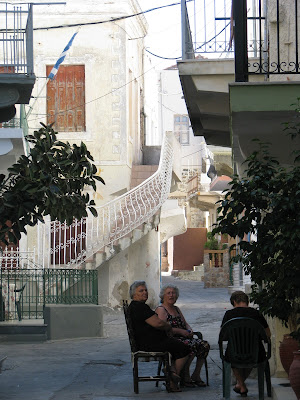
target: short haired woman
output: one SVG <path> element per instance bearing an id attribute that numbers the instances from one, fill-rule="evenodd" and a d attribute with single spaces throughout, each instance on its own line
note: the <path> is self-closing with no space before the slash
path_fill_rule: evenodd
<path id="1" fill-rule="evenodd" d="M 156 311 L 159 318 L 167 322 L 171 325 L 174 338 L 188 346 L 190 350 L 190 356 L 184 368 L 184 378 L 183 385 L 189 387 L 196 387 L 194 386 L 205 387 L 206 385 L 203 381 L 200 376 L 201 369 L 206 357 L 207 357 L 210 347 L 208 342 L 197 338 L 193 338 L 194 333 L 192 329 L 185 319 L 180 309 L 175 304 L 179 296 L 179 289 L 174 285 L 169 284 L 162 287 L 160 294 L 161 301 L 161 305 L 157 307 Z M 190 375 L 189 368 L 195 356 L 197 357 L 196 365 L 192 375 Z"/>
<path id="2" fill-rule="evenodd" d="M 189 347 L 173 338 L 167 335 L 171 330 L 171 326 L 167 323 L 161 320 L 153 310 L 149 306 L 145 304 L 148 298 L 148 291 L 145 281 L 135 281 L 130 287 L 130 296 L 132 300 L 129 306 L 129 310 L 132 322 L 135 338 L 139 349 L 147 351 L 166 351 L 170 352 L 172 357 L 171 386 L 171 392 L 179 392 L 178 384 L 180 380 L 180 373 L 188 359 L 190 351 Z"/>

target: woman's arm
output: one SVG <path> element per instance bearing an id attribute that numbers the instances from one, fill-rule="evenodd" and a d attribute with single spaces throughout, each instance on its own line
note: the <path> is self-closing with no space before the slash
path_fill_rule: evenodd
<path id="1" fill-rule="evenodd" d="M 187 332 L 188 330 L 190 335 L 188 336 L 192 337 L 193 335 L 193 331 L 191 327 L 187 322 L 184 317 L 183 314 L 179 308 L 178 306 L 177 309 L 181 317 L 185 324 L 187 330 Z"/>
<path id="2" fill-rule="evenodd" d="M 159 318 L 164 321 L 167 322 L 167 313 L 165 309 L 161 306 L 158 306 L 155 311 Z"/>
<path id="3" fill-rule="evenodd" d="M 172 330 L 171 325 L 168 323 L 162 320 L 155 314 L 156 315 L 153 315 L 149 318 L 145 320 L 146 323 L 153 327 L 157 329 L 163 330 L 169 332 Z"/>
<path id="4" fill-rule="evenodd" d="M 172 334 L 175 335 L 187 337 L 189 336 L 189 332 L 186 330 L 180 328 L 176 328 L 172 327 Z M 159 318 L 164 321 L 167 321 L 167 313 L 163 306 L 162 308 L 160 306 L 155 310 Z"/>

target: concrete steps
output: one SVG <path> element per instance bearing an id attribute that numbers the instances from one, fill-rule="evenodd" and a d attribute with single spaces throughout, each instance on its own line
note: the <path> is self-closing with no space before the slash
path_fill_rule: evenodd
<path id="1" fill-rule="evenodd" d="M 26 321 L 14 322 L 15 321 L 3 322 L 0 325 L 0 342 L 12 341 L 25 342 L 39 342 L 47 340 L 47 325 L 43 323 L 44 322 L 39 320 L 36 322 L 30 322 Z"/>
<path id="2" fill-rule="evenodd" d="M 94 269 L 100 266 L 100 265 L 114 257 L 115 255 L 124 250 L 140 239 L 149 232 L 157 227 L 159 223 L 160 217 L 160 213 L 158 212 L 153 216 L 151 217 L 149 223 L 144 223 L 139 226 L 121 238 L 115 241 L 112 246 L 107 246 L 94 254 L 84 264 L 86 269 Z"/>
<path id="3" fill-rule="evenodd" d="M 131 189 L 139 185 L 140 184 L 156 172 L 158 168 L 158 165 L 133 165 L 132 168 L 131 179 L 131 183 L 130 187 Z"/>

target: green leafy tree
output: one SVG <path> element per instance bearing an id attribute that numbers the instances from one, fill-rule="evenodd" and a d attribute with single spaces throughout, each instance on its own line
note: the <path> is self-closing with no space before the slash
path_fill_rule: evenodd
<path id="1" fill-rule="evenodd" d="M 92 164 L 93 158 L 83 142 L 79 145 L 60 142 L 51 125 L 47 126 L 41 123 L 42 127 L 26 138 L 32 145 L 29 156 L 22 155 L 15 164 L 8 168 L 8 176 L 0 175 L 0 241 L 5 243 L 12 242 L 16 243 L 21 237 L 21 233 L 26 233 L 26 226 L 34 226 L 39 221 L 44 222 L 45 215 L 50 215 L 52 220 L 66 221 L 69 226 L 75 218 L 79 219 L 86 216 L 88 208 L 93 215 L 97 215 L 94 201 L 89 198 L 89 194 L 83 190 L 90 187 L 96 190 L 96 181 L 105 182 L 102 178 L 96 175 L 97 170 L 96 166 Z"/>
<path id="2" fill-rule="evenodd" d="M 213 232 L 207 232 L 207 241 L 204 245 L 205 250 L 206 249 L 213 250 L 217 250 L 219 249 L 219 245 L 218 241 L 212 233 Z"/>
<path id="3" fill-rule="evenodd" d="M 217 224 L 212 233 L 225 233 L 234 238 L 238 237 L 237 250 L 237 256 L 233 258 L 234 262 L 241 261 L 247 274 L 251 274 L 252 281 L 256 284 L 252 286 L 252 300 L 259 305 L 261 311 L 272 317 L 278 317 L 285 325 L 289 324 L 291 329 L 296 329 L 296 319 L 299 312 L 300 298 L 300 182 L 299 150 L 293 151 L 292 165 L 285 169 L 270 153 L 269 144 L 256 140 L 258 148 L 245 160 L 246 166 L 245 176 L 241 177 L 235 175 L 225 196 L 219 203 Z M 285 129 L 291 137 L 299 136 L 299 123 L 293 121 L 286 124 Z M 250 233 L 255 240 L 244 240 L 245 236 Z M 230 250 L 234 249 L 237 245 L 232 245 Z M 297 111 L 299 116 L 299 107 Z"/>

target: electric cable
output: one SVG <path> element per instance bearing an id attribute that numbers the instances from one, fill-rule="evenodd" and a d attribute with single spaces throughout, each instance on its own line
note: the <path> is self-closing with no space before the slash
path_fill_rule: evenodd
<path id="1" fill-rule="evenodd" d="M 123 16 L 114 18 L 112 18 L 109 20 L 90 22 L 86 22 L 70 24 L 59 25 L 55 26 L 41 27 L 34 28 L 32 29 L 36 31 L 39 30 L 45 30 L 56 29 L 72 27 L 84 26 L 91 25 L 95 25 L 107 23 L 114 22 L 134 17 L 154 11 L 168 7 L 170 7 L 182 4 L 179 2 L 175 3 L 174 3 L 157 7 L 153 8 L 133 14 Z M 186 0 L 186 2 L 189 2 L 194 0 Z"/>
<path id="2" fill-rule="evenodd" d="M 151 68 L 132 80 L 127 82 L 119 87 L 112 90 L 96 98 L 91 100 L 72 108 L 65 110 L 57 112 L 55 116 L 59 115 L 64 114 L 69 111 L 72 111 L 94 102 L 99 100 L 125 87 L 132 82 L 140 78 L 150 71 L 156 67 L 156 66 L 151 67 Z M 173 3 L 171 4 L 157 7 L 141 12 L 127 16 L 100 22 L 96 22 L 80 24 L 74 24 L 63 26 L 48 27 L 36 28 L 36 29 L 50 29 L 66 27 L 71 26 L 77 26 L 94 24 L 99 23 L 115 22 L 123 19 L 132 17 L 152 11 L 180 4 L 181 3 Z M 180 57 L 169 58 L 156 55 L 145 48 L 144 49 L 145 51 L 154 56 L 163 59 L 176 60 L 182 58 Z M 219 35 L 223 32 L 230 23 L 228 23 L 221 31 L 208 41 L 197 48 L 198 49 L 202 47 L 213 40 Z M 28 121 L 35 121 L 40 118 L 36 118 L 34 119 L 28 119 Z M 194 0 L 185 0 L 189 2 Z M 49 114 L 40 114 L 47 116 Z"/>

